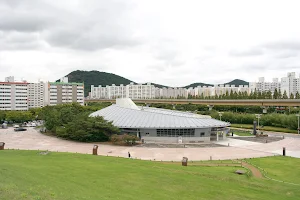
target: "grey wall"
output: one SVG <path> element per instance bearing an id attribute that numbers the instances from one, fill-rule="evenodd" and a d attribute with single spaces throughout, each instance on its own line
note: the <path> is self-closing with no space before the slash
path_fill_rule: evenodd
<path id="1" fill-rule="evenodd" d="M 62 85 L 57 85 L 57 104 L 62 104 Z"/>
<path id="2" fill-rule="evenodd" d="M 141 137 L 145 136 L 148 137 L 146 136 L 151 137 L 156 137 L 157 136 L 156 129 L 140 129 L 140 131 Z M 149 133 L 147 136 L 146 133 Z"/>
<path id="3" fill-rule="evenodd" d="M 72 102 L 77 102 L 77 85 L 72 85 Z"/>
<path id="4" fill-rule="evenodd" d="M 200 137 L 200 135 L 203 131 L 205 133 L 204 136 L 205 137 L 210 137 L 211 129 L 212 128 L 204 128 L 200 129 L 195 129 L 195 137 Z"/>

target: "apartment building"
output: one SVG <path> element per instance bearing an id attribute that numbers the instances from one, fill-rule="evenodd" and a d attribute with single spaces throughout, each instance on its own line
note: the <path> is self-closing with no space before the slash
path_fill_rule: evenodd
<path id="1" fill-rule="evenodd" d="M 50 82 L 48 83 L 49 101 L 49 105 L 55 105 L 59 104 L 76 102 L 82 105 L 84 105 L 84 84 L 82 83 L 69 83 L 67 77 L 65 77 L 61 79 L 60 78 L 60 82 Z"/>
<path id="2" fill-rule="evenodd" d="M 298 79 L 297 77 L 296 79 L 296 73 L 294 72 L 289 72 L 288 74 L 287 72 L 287 77 L 285 77 L 281 78 L 281 88 L 282 94 L 285 90 L 288 96 L 290 96 L 290 94 L 294 94 L 295 95 L 298 91 L 300 94 L 300 74 Z"/>
<path id="3" fill-rule="evenodd" d="M 260 92 L 264 92 L 271 91 L 272 93 L 276 90 L 275 89 L 279 90 L 281 88 L 281 84 L 278 79 L 279 78 L 274 78 L 273 77 L 272 82 L 265 82 L 265 78 L 260 76 L 258 82 L 250 82 L 249 85 L 250 89 L 252 92 L 256 90 L 256 91 Z"/>
<path id="4" fill-rule="evenodd" d="M 15 82 L 13 75 L 9 77 L 5 78 L 5 82 L 0 82 L 0 110 L 20 110 L 20 111 L 24 110 L 28 110 L 28 85 L 27 81 Z"/>
<path id="5" fill-rule="evenodd" d="M 187 98 L 188 96 L 188 90 L 186 88 L 182 88 L 178 87 L 172 88 L 171 87 L 169 88 L 164 87 L 160 89 L 160 96 L 158 97 L 163 98 Z"/>
<path id="6" fill-rule="evenodd" d="M 48 82 L 44 82 L 40 81 L 37 83 L 29 83 L 28 86 L 28 108 L 34 108 L 43 107 L 47 105 L 49 105 L 49 99 L 48 86 Z"/>
<path id="7" fill-rule="evenodd" d="M 120 86 L 116 86 L 114 83 L 112 86 L 107 86 L 103 87 L 100 85 L 96 88 L 93 84 L 91 87 L 91 98 L 98 99 L 102 99 L 100 98 L 107 99 L 123 98 L 140 99 L 148 99 L 155 98 L 156 91 L 155 86 L 150 84 L 151 83 L 142 84 L 138 84 L 130 83 L 129 85 L 125 85 L 121 84 Z"/>

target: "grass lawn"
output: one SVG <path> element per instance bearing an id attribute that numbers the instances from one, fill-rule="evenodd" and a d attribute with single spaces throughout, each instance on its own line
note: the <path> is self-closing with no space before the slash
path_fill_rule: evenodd
<path id="1" fill-rule="evenodd" d="M 263 128 L 261 127 L 260 126 L 259 130 L 270 131 L 278 132 L 293 133 L 297 133 L 297 130 L 292 130 L 287 128 L 283 128 L 270 126 L 264 126 Z M 252 129 L 253 129 L 253 125 L 249 124 L 231 124 L 231 127 L 236 128 Z"/>
<path id="2" fill-rule="evenodd" d="M 84 199 L 93 200 L 118 199 L 122 200 L 131 199 L 151 199 L 155 200 L 170 199 L 186 199 L 190 200 L 207 199 L 237 200 L 244 199 L 259 199 L 263 200 L 268 199 L 276 200 L 289 199 L 299 199 L 300 193 L 299 186 L 289 185 L 264 179 L 260 179 L 245 175 L 238 175 L 234 174 L 235 170 L 240 169 L 240 167 L 210 167 L 192 166 L 184 167 L 180 165 L 156 162 L 136 160 L 121 158 L 65 153 L 50 153 L 46 155 L 42 155 L 37 151 L 27 151 L 5 150 L 0 152 L 0 200 L 42 199 L 49 200 L 69 200 Z M 277 163 L 276 159 L 283 159 L 279 157 L 274 157 L 274 162 L 278 164 L 278 169 L 271 172 L 279 178 L 290 177 L 286 178 L 292 182 L 300 182 L 300 178 L 299 174 L 293 176 L 294 172 L 290 169 L 298 169 L 299 164 L 298 160 L 286 157 L 285 163 L 282 167 L 280 166 L 281 160 Z M 257 159 L 258 165 L 268 166 L 272 166 L 272 161 L 268 158 Z M 253 163 L 256 159 L 251 159 Z"/>
<path id="3" fill-rule="evenodd" d="M 253 134 L 252 134 L 248 131 L 234 130 L 235 131 L 232 130 L 234 133 L 235 134 L 239 136 L 253 136 Z"/>
<path id="4" fill-rule="evenodd" d="M 261 158 L 246 160 L 253 164 L 262 168 L 266 171 L 267 171 L 267 176 L 268 176 L 273 179 L 299 184 L 299 188 L 300 186 L 300 160 L 299 158 L 295 158 L 279 156 L 277 157 Z M 297 178 L 294 177 L 299 177 Z"/>

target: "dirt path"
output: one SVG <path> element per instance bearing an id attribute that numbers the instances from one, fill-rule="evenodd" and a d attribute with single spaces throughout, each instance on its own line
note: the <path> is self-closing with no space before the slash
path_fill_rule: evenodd
<path id="1" fill-rule="evenodd" d="M 243 166 L 247 168 L 252 172 L 253 176 L 259 178 L 263 178 L 263 176 L 259 169 L 255 167 L 252 165 L 250 165 L 250 164 L 243 161 L 242 163 L 242 167 Z"/>

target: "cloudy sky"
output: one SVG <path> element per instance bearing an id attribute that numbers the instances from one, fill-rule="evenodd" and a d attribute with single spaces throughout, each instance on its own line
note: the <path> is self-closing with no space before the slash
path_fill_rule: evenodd
<path id="1" fill-rule="evenodd" d="M 253 82 L 263 75 L 268 82 L 274 77 L 283 77 L 288 72 L 300 73 L 300 28 L 299 24 L 300 14 L 299 10 L 300 1 L 284 0 L 280 1 L 272 0 L 205 0 L 71 0 L 0 0 L 0 80 L 4 80 L 5 76 L 13 75 L 18 79 L 24 78 L 29 81 L 36 81 L 40 79 L 53 81 L 75 70 L 95 70 L 113 73 L 123 76 L 136 82 L 153 82 L 173 86 L 183 86 L 194 82 L 221 83 L 237 78 Z"/>

